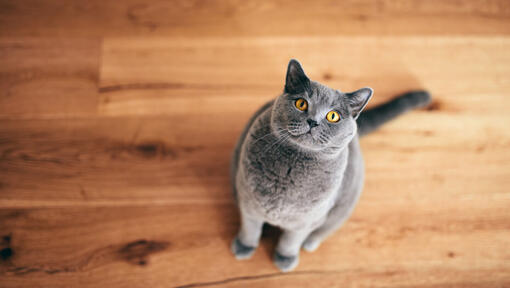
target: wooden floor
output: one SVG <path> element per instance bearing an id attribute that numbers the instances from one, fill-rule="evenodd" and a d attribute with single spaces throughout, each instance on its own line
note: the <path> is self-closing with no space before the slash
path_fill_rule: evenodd
<path id="1" fill-rule="evenodd" d="M 510 287 L 510 4 L 507 0 L 443 1 L 281 1 L 98 1 L 48 1 L 0 0 L 0 287 L 448 287 Z M 352 218 L 315 253 L 302 253 L 300 266 L 292 273 L 280 274 L 270 261 L 278 231 L 268 229 L 252 261 L 236 262 L 228 249 L 240 221 L 231 197 L 228 176 L 229 157 L 240 131 L 256 108 L 282 91 L 286 64 L 290 58 L 298 58 L 311 78 L 347 92 L 368 85 L 376 91 L 371 106 L 410 89 L 427 88 L 435 99 L 431 107 L 404 116 L 362 140 L 367 169 L 366 187 Z"/>

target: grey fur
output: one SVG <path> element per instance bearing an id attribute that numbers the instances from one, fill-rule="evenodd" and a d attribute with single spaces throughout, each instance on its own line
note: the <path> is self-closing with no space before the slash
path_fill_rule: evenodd
<path id="1" fill-rule="evenodd" d="M 277 245 L 273 260 L 281 271 L 290 271 L 298 265 L 300 248 L 310 251 L 316 250 L 323 240 L 342 225 L 352 212 L 360 196 L 364 180 L 364 166 L 358 139 L 358 131 L 365 134 L 401 113 L 429 102 L 429 95 L 423 92 L 407 94 L 393 101 L 360 114 L 372 95 L 372 88 L 363 88 L 351 93 L 344 93 L 310 80 L 296 60 L 291 60 L 288 66 L 284 93 L 258 110 L 250 120 L 242 134 L 234 151 L 231 169 L 232 187 L 240 210 L 241 226 L 238 234 L 232 243 L 232 251 L 238 259 L 250 258 L 258 244 L 264 222 L 280 227 L 283 232 Z M 331 109 L 337 111 L 342 118 L 338 123 L 330 123 L 324 118 Z M 305 98 L 309 105 L 306 111 L 299 111 L 293 103 L 299 98 Z M 317 126 L 308 123 L 315 121 Z"/>

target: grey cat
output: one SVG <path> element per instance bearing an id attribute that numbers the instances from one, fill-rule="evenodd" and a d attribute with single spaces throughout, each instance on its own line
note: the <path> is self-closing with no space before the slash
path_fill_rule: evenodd
<path id="1" fill-rule="evenodd" d="M 359 136 L 367 134 L 398 115 L 413 108 L 424 106 L 430 102 L 430 95 L 424 91 L 416 91 L 405 94 L 391 101 L 360 114 L 373 94 L 372 88 L 365 88 L 349 93 L 343 93 L 311 80 L 305 74 L 298 61 L 292 59 L 288 65 L 284 93 L 262 107 L 253 115 L 238 141 L 232 160 L 231 173 L 233 191 L 241 214 L 241 228 L 230 246 L 237 259 L 249 259 L 258 245 L 264 222 L 283 229 L 272 260 L 281 271 L 290 271 L 298 265 L 300 247 L 307 251 L 315 251 L 326 237 L 339 228 L 352 212 L 360 196 L 364 180 L 364 165 L 358 140 Z"/>

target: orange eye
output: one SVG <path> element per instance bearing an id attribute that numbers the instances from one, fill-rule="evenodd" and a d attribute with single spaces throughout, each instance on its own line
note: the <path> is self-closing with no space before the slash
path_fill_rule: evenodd
<path id="1" fill-rule="evenodd" d="M 295 100 L 295 106 L 298 110 L 303 111 L 307 110 L 308 104 L 306 100 L 302 98 Z"/>
<path id="2" fill-rule="evenodd" d="M 326 118 L 329 122 L 334 123 L 338 122 L 340 120 L 340 116 L 339 116 L 338 112 L 334 111 L 331 111 L 327 113 Z"/>

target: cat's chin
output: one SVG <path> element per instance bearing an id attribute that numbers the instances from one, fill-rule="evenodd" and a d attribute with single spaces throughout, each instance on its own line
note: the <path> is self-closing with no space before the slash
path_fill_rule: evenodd
<path id="1" fill-rule="evenodd" d="M 309 132 L 299 135 L 293 135 L 291 134 L 289 139 L 295 144 L 301 148 L 307 150 L 320 151 L 324 149 L 329 148 L 327 146 L 318 142 Z"/>

